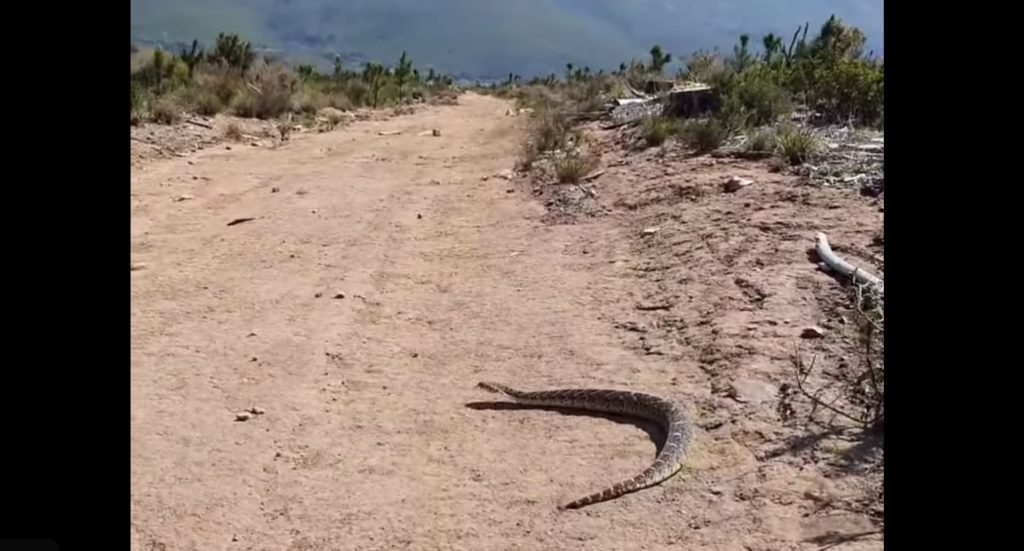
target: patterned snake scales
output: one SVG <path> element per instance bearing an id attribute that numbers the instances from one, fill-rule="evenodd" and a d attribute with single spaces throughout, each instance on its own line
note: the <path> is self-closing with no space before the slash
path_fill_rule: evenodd
<path id="1" fill-rule="evenodd" d="M 568 389 L 530 392 L 513 389 L 497 383 L 479 382 L 478 387 L 510 397 L 514 402 L 527 405 L 570 408 L 638 417 L 655 421 L 665 429 L 667 436 L 665 443 L 652 465 L 635 477 L 564 505 L 562 509 L 574 509 L 616 498 L 623 495 L 659 484 L 678 473 L 682 465 L 682 460 L 692 437 L 692 427 L 681 409 L 675 404 L 667 400 L 647 394 L 623 391 L 586 389 Z"/>

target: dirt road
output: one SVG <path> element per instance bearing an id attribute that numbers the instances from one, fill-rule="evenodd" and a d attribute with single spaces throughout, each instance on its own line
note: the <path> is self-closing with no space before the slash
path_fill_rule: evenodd
<path id="1" fill-rule="evenodd" d="M 440 106 L 385 121 L 365 121 L 329 133 L 301 135 L 278 149 L 238 146 L 150 164 L 132 173 L 132 550 L 541 549 L 801 549 L 809 529 L 801 514 L 806 488 L 816 488 L 823 477 L 785 465 L 771 467 L 793 475 L 777 499 L 742 495 L 774 475 L 762 473 L 753 454 L 731 439 L 709 439 L 701 428 L 686 472 L 661 486 L 580 511 L 557 512 L 556 506 L 638 472 L 652 460 L 656 446 L 641 428 L 604 419 L 547 412 L 474 410 L 464 404 L 494 398 L 473 388 L 480 379 L 531 389 L 578 386 L 647 390 L 679 399 L 694 413 L 711 398 L 706 376 L 696 365 L 656 354 L 638 355 L 610 318 L 635 302 L 630 251 L 618 224 L 544 225 L 544 208 L 495 174 L 512 167 L 522 138 L 523 118 L 504 116 L 508 105 L 494 98 L 466 94 L 457 106 Z M 832 527 L 861 528 L 859 517 L 844 517 Z"/>

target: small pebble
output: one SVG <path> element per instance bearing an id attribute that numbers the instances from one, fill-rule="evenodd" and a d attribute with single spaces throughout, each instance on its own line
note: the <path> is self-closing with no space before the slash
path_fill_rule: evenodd
<path id="1" fill-rule="evenodd" d="M 272 193 L 278 193 L 280 190 L 280 188 L 278 187 L 272 187 L 271 192 Z"/>
<path id="2" fill-rule="evenodd" d="M 248 412 L 241 412 L 237 414 L 235 420 L 239 422 L 243 422 L 248 420 L 251 418 L 251 414 Z"/>
<path id="3" fill-rule="evenodd" d="M 342 292 L 338 292 L 332 297 L 335 299 L 344 299 L 346 295 Z"/>

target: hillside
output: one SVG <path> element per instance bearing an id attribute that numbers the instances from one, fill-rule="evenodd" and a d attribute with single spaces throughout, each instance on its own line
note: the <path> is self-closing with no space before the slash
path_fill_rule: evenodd
<path id="1" fill-rule="evenodd" d="M 651 44 L 659 43 L 671 52 L 689 52 L 716 47 L 729 48 L 741 32 L 751 32 L 755 38 L 772 31 L 788 37 L 799 23 L 823 21 L 832 13 L 866 32 L 871 50 L 882 53 L 883 0 L 736 0 L 711 3 L 682 0 L 635 0 L 628 2 L 605 0 L 506 0 L 502 2 L 479 2 L 472 0 L 196 0 L 163 1 L 131 0 L 131 28 L 133 40 L 168 44 L 198 39 L 209 42 L 219 31 L 236 32 L 258 44 L 280 51 L 289 58 L 324 62 L 340 51 L 349 63 L 394 59 L 407 49 L 419 65 L 473 78 L 505 76 L 509 70 L 526 75 L 563 71 L 566 62 L 606 69 L 632 57 L 644 57 Z"/>

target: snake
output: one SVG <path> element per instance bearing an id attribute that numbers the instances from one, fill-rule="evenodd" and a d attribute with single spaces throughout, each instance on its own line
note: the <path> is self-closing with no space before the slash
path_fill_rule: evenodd
<path id="1" fill-rule="evenodd" d="M 614 484 L 604 489 L 563 505 L 558 509 L 576 509 L 617 498 L 621 496 L 660 484 L 678 473 L 693 435 L 692 425 L 681 407 L 669 400 L 645 393 L 615 390 L 595 389 L 567 389 L 536 391 L 518 390 L 502 384 L 487 381 L 477 383 L 479 388 L 511 398 L 514 403 L 543 407 L 558 407 L 637 417 L 656 422 L 665 430 L 667 437 L 663 446 L 652 464 L 639 474 L 629 479 Z"/>

